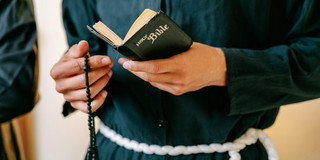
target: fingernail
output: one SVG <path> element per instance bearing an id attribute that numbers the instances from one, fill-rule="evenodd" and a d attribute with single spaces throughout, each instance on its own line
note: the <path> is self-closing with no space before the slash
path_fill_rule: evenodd
<path id="1" fill-rule="evenodd" d="M 126 69 L 130 70 L 131 68 L 131 64 L 128 62 L 124 62 L 123 67 Z"/>
<path id="2" fill-rule="evenodd" d="M 86 41 L 82 40 L 79 42 L 78 43 L 79 46 L 84 42 Z"/>
<path id="3" fill-rule="evenodd" d="M 112 75 L 112 71 L 109 71 L 108 74 L 109 77 L 113 76 Z"/>
<path id="4" fill-rule="evenodd" d="M 113 67 L 113 63 L 109 65 L 109 68 L 112 68 Z"/>
<path id="5" fill-rule="evenodd" d="M 105 92 L 103 92 L 102 95 L 103 98 L 106 98 L 107 97 L 107 93 Z"/>
<path id="6" fill-rule="evenodd" d="M 107 57 L 104 58 L 101 60 L 103 64 L 108 64 L 109 62 L 109 58 L 105 58 Z"/>
<path id="7" fill-rule="evenodd" d="M 124 62 L 124 58 L 120 58 L 118 61 L 120 64 Z"/>

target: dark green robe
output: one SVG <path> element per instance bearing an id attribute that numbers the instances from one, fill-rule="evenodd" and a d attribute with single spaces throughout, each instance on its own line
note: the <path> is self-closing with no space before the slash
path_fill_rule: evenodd
<path id="1" fill-rule="evenodd" d="M 16 129 L 20 127 L 17 122 L 12 119 L 30 111 L 35 106 L 36 89 L 37 84 L 33 82 L 36 80 L 35 73 L 35 65 L 36 57 L 34 49 L 36 40 L 36 27 L 31 0 L 0 0 L 0 160 L 12 160 L 16 159 L 18 160 L 27 158 L 22 149 L 21 134 Z"/>
<path id="2" fill-rule="evenodd" d="M 73 45 L 83 39 L 90 43 L 90 55 L 108 55 L 114 60 L 113 75 L 106 88 L 109 93 L 104 105 L 96 112 L 103 123 L 124 137 L 143 143 L 161 145 L 190 145 L 231 142 L 240 136 L 249 128 L 265 129 L 274 123 L 280 106 L 320 97 L 320 0 L 307 0 L 303 1 L 291 0 L 160 0 L 63 0 L 63 13 L 64 23 L 69 45 Z M 86 25 L 91 25 L 100 20 L 113 30 L 117 34 L 123 38 L 134 21 L 146 7 L 157 11 L 162 10 L 178 24 L 194 41 L 217 47 L 221 47 L 226 55 L 227 69 L 227 87 L 212 86 L 178 96 L 154 88 L 148 83 L 130 73 L 117 63 L 117 59 L 122 56 L 87 31 Z M 97 138 L 100 158 L 104 160 L 109 159 L 115 160 L 134 159 L 148 160 L 153 159 L 184 159 L 188 160 L 221 159 L 229 159 L 228 153 L 216 154 L 183 155 L 174 157 L 168 156 L 148 155 L 132 151 L 118 146 L 105 137 L 99 131 Z M 240 152 L 243 159 L 267 159 L 266 152 L 259 141 Z M 70 104 L 66 103 L 65 107 Z"/>
<path id="3" fill-rule="evenodd" d="M 35 84 L 35 64 L 36 56 L 34 50 L 36 39 L 36 26 L 32 8 L 32 0 L 2 0 L 0 3 L 0 123 L 4 122 L 30 111 L 34 107 L 36 91 L 35 90 L 37 84 Z"/>

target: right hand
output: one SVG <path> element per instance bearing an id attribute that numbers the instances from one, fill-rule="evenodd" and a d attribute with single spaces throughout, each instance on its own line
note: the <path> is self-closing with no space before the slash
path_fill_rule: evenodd
<path id="1" fill-rule="evenodd" d="M 84 72 L 82 68 L 84 65 L 84 55 L 88 54 L 89 48 L 89 44 L 85 41 L 81 41 L 77 44 L 73 45 L 63 57 L 55 64 L 51 70 L 50 75 L 54 80 L 56 84 L 56 88 L 57 92 L 62 93 L 65 100 L 71 103 L 72 107 L 87 113 L 86 95 L 85 76 Z M 91 69 L 88 74 L 89 78 L 90 90 L 91 94 L 91 98 L 94 98 L 91 103 L 92 111 L 96 111 L 104 102 L 108 92 L 102 89 L 106 86 L 112 75 L 111 69 L 113 65 L 113 61 L 107 56 L 96 55 L 88 58 L 88 63 Z"/>

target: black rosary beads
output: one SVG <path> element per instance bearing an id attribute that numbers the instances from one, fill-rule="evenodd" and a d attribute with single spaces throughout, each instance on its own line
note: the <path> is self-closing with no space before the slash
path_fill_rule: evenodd
<path id="1" fill-rule="evenodd" d="M 89 81 L 88 77 L 88 73 L 90 69 L 90 67 L 88 64 L 88 55 L 85 55 L 84 58 L 84 64 L 83 69 L 85 72 L 86 93 L 87 99 L 88 118 L 88 125 L 90 137 L 90 145 L 87 152 L 86 159 L 87 160 L 99 160 L 98 151 L 98 149 L 96 145 L 95 125 L 94 119 L 94 115 L 92 112 L 91 101 L 92 101 L 91 97 Z"/>

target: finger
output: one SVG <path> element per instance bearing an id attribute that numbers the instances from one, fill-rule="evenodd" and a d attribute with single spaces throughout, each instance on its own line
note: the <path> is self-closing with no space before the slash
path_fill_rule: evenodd
<path id="1" fill-rule="evenodd" d="M 144 81 L 151 82 L 163 83 L 178 84 L 182 83 L 181 77 L 180 79 L 175 73 L 164 73 L 158 74 L 143 72 L 130 72 L 132 73 L 138 77 L 144 80 Z"/>
<path id="2" fill-rule="evenodd" d="M 161 73 L 170 72 L 174 70 L 175 70 L 174 65 L 172 65 L 171 59 L 164 59 L 145 61 L 135 61 L 129 60 L 125 58 L 120 58 L 118 62 L 126 69 L 130 71 L 140 72 L 157 73 Z"/>
<path id="3" fill-rule="evenodd" d="M 63 93 L 70 90 L 74 90 L 78 89 L 85 88 L 85 74 L 83 73 L 84 74 L 79 74 L 72 77 L 65 78 L 59 79 L 56 82 L 56 88 L 57 92 L 62 93 Z M 97 69 L 89 71 L 88 76 L 89 81 L 89 85 L 91 85 L 94 83 L 103 76 L 107 74 L 109 74 L 110 77 L 112 73 L 112 72 L 109 67 L 102 67 Z"/>
<path id="4" fill-rule="evenodd" d="M 107 92 L 104 90 L 102 90 L 94 99 L 91 103 L 91 111 L 94 112 L 101 107 L 105 100 L 107 96 Z M 85 101 L 73 101 L 75 102 L 71 102 L 71 104 L 74 108 L 79 110 L 85 113 L 88 113 L 87 104 L 87 102 Z"/>
<path id="5" fill-rule="evenodd" d="M 83 40 L 82 40 L 77 44 L 73 45 L 63 57 L 63 61 L 65 59 L 71 59 L 78 58 L 82 57 L 89 52 L 89 45 L 87 41 Z"/>
<path id="6" fill-rule="evenodd" d="M 85 58 L 78 58 L 76 59 L 71 59 L 67 61 L 57 62 L 59 63 L 55 64 L 50 73 L 51 77 L 55 80 L 62 78 L 68 77 L 76 74 L 83 73 L 84 59 Z M 93 56 L 88 58 L 88 64 L 92 70 L 93 69 L 98 68 L 106 66 L 111 66 L 112 68 L 113 62 L 108 56 L 104 56 L 96 55 L 98 56 Z"/>
<path id="7" fill-rule="evenodd" d="M 94 112 L 99 108 L 101 107 L 104 102 L 107 96 L 107 91 L 103 90 L 94 98 L 94 99 L 91 104 L 92 108 L 92 112 Z"/>
<path id="8" fill-rule="evenodd" d="M 185 93 L 185 90 L 184 92 L 182 87 L 178 85 L 174 85 L 166 83 L 162 83 L 152 82 L 150 84 L 155 87 L 161 90 L 166 91 L 172 94 L 176 95 L 180 95 L 184 93 Z"/>
<path id="9" fill-rule="evenodd" d="M 70 102 L 77 101 L 85 101 L 87 98 L 86 93 L 86 88 L 82 88 L 84 89 L 80 89 L 71 91 L 67 91 L 64 95 L 65 100 Z M 106 75 L 102 77 L 91 86 L 90 87 L 91 98 L 95 97 L 107 84 L 110 78 L 109 75 Z"/>
<path id="10" fill-rule="evenodd" d="M 74 108 L 83 112 L 87 111 L 85 110 L 87 106 L 85 105 L 87 105 L 86 101 L 72 101 L 74 102 L 70 102 L 71 106 Z"/>

